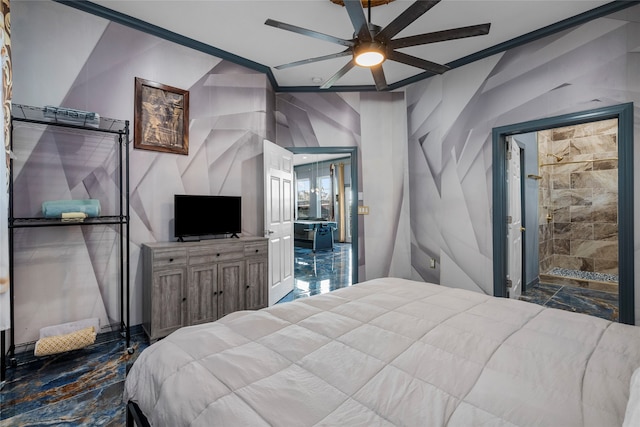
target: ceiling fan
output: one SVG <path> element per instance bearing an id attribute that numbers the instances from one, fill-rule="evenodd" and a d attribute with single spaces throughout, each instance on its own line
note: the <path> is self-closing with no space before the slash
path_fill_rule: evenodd
<path id="1" fill-rule="evenodd" d="M 266 25 L 341 45 L 346 47 L 345 51 L 275 66 L 278 70 L 325 60 L 347 56 L 353 56 L 350 61 L 319 88 L 328 89 L 356 65 L 370 68 L 377 90 L 383 90 L 388 87 L 382 65 L 385 60 L 391 60 L 419 68 L 435 74 L 441 74 L 447 71 L 449 67 L 400 52 L 396 49 L 450 40 L 489 34 L 490 23 L 457 28 L 394 39 L 392 38 L 441 1 L 417 0 L 384 28 L 371 23 L 371 0 L 368 1 L 368 21 L 365 17 L 362 0 L 343 0 L 354 29 L 354 38 L 344 39 L 270 19 L 265 20 Z"/>

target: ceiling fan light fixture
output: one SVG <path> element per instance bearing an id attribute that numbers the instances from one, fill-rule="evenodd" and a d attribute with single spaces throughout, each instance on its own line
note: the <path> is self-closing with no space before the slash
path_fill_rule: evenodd
<path id="1" fill-rule="evenodd" d="M 371 67 L 376 66 L 382 63 L 386 58 L 380 45 L 374 43 L 366 45 L 361 45 L 354 53 L 354 59 L 357 65 L 364 67 Z"/>

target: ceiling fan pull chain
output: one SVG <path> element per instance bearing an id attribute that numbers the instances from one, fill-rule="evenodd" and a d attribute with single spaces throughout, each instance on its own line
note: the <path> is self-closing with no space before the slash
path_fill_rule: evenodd
<path id="1" fill-rule="evenodd" d="M 368 22 L 370 25 L 371 21 L 371 0 L 368 0 Z"/>

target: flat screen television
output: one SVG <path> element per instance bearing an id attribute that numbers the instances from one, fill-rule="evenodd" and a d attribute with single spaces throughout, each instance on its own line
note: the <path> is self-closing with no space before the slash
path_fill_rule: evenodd
<path id="1" fill-rule="evenodd" d="M 175 237 L 181 240 L 186 237 L 222 235 L 230 234 L 234 237 L 238 237 L 238 233 L 241 233 L 241 197 L 229 196 L 185 195 L 174 195 L 174 225 Z"/>

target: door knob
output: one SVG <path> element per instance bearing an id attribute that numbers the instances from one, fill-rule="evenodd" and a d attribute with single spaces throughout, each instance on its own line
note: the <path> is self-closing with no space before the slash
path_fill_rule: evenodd
<path id="1" fill-rule="evenodd" d="M 267 234 L 272 235 L 270 234 L 274 234 L 274 231 L 270 230 L 267 230 Z"/>
<path id="2" fill-rule="evenodd" d="M 527 229 L 525 227 L 521 226 L 520 229 L 521 232 L 523 232 Z"/>

